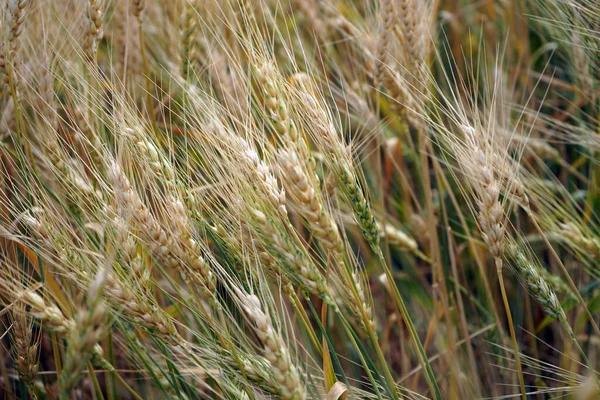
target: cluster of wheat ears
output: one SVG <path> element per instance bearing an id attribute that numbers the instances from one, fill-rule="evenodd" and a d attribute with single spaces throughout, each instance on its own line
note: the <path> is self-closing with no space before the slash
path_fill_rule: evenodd
<path id="1" fill-rule="evenodd" d="M 384 399 L 567 398 L 590 400 L 600 397 L 600 3 L 596 0 L 108 0 L 2 0 L 0 11 L 0 375 L 0 392 L 5 399 Z"/>

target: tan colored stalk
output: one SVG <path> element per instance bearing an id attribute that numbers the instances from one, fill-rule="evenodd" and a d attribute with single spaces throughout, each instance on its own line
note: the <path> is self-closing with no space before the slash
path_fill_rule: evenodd
<path id="1" fill-rule="evenodd" d="M 278 384 L 281 398 L 287 400 L 301 400 L 305 398 L 304 388 L 296 367 L 292 362 L 290 353 L 283 338 L 272 322 L 269 313 L 264 311 L 259 298 L 255 295 L 243 295 L 241 302 L 243 308 L 248 316 L 248 318 L 254 322 L 257 335 L 264 347 L 264 357 L 269 361 L 275 380 Z"/>

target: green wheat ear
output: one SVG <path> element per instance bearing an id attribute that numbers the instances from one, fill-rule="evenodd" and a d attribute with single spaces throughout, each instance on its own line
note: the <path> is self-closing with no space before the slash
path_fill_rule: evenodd
<path id="1" fill-rule="evenodd" d="M 351 172 L 350 168 L 345 165 L 341 165 L 338 170 L 341 189 L 348 199 L 352 207 L 353 211 L 363 235 L 371 247 L 375 252 L 379 251 L 379 247 L 380 237 L 376 219 L 372 212 L 370 204 L 365 197 L 361 186 L 355 174 Z"/>

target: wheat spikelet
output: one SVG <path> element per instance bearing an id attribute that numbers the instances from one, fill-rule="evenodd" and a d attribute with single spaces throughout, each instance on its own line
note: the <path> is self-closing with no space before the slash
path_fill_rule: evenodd
<path id="1" fill-rule="evenodd" d="M 283 150 L 278 153 L 278 157 L 281 166 L 284 172 L 289 193 L 293 194 L 301 214 L 307 221 L 312 232 L 321 242 L 325 248 L 332 251 L 335 258 L 338 263 L 343 263 L 343 257 L 344 245 L 341 239 L 336 222 L 333 219 L 326 208 L 322 205 L 322 200 L 302 166 L 296 152 L 292 150 L 288 151 Z"/>
<path id="2" fill-rule="evenodd" d="M 338 186 L 350 204 L 358 224 L 361 229 L 366 240 L 375 251 L 379 251 L 379 233 L 376 221 L 371 209 L 370 204 L 366 198 L 358 178 L 355 172 L 352 159 L 349 150 L 342 142 L 337 130 L 330 117 L 316 97 L 313 89 L 314 85 L 309 82 L 300 81 L 296 88 L 301 89 L 299 105 L 308 114 L 311 123 L 304 126 L 309 130 L 311 137 L 320 148 L 324 152 L 329 156 L 330 167 L 338 182 Z M 304 154 L 300 152 L 298 158 Z"/>
<path id="3" fill-rule="evenodd" d="M 145 5 L 145 0 L 133 0 L 131 4 L 133 14 L 140 22 L 141 24 L 142 15 L 144 11 Z"/>
<path id="4" fill-rule="evenodd" d="M 253 210 L 254 218 L 257 222 L 261 233 L 268 241 L 268 246 L 272 248 L 299 277 L 302 286 L 311 293 L 321 297 L 328 296 L 327 288 L 324 280 L 321 274 L 303 252 L 298 249 L 272 224 L 264 213 L 259 210 Z"/>
<path id="5" fill-rule="evenodd" d="M 382 237 L 383 236 L 386 237 L 390 245 L 396 246 L 401 249 L 407 250 L 414 253 L 418 253 L 418 246 L 415 240 L 407 234 L 395 227 L 390 223 L 386 223 L 385 227 L 380 223 L 378 221 L 377 225 Z"/>
<path id="6" fill-rule="evenodd" d="M 572 337 L 573 332 L 567 321 L 564 311 L 552 286 L 545 281 L 540 271 L 541 267 L 532 261 L 521 251 L 514 247 L 510 249 L 510 256 L 514 261 L 513 265 L 520 278 L 524 283 L 530 293 L 547 314 L 561 323 Z"/>
<path id="7" fill-rule="evenodd" d="M 469 160 L 471 164 L 466 166 L 470 183 L 473 188 L 473 194 L 476 198 L 477 205 L 479 210 L 478 218 L 481 230 L 484 235 L 484 239 L 499 268 L 501 268 L 505 242 L 505 214 L 499 198 L 500 192 L 500 188 L 495 178 L 494 172 L 484 150 L 477 142 L 480 135 L 475 129 L 469 126 L 465 126 L 464 130 L 474 155 Z"/>
<path id="8" fill-rule="evenodd" d="M 191 54 L 195 51 L 196 40 L 195 35 L 197 28 L 197 24 L 195 20 L 195 2 L 191 1 L 187 1 L 184 6 L 182 37 L 182 76 L 185 80 L 190 78 L 190 65 L 192 61 L 192 57 Z"/>
<path id="9" fill-rule="evenodd" d="M 503 258 L 506 245 L 505 230 L 506 216 L 500 200 L 500 187 L 492 168 L 495 153 L 483 133 L 478 131 L 470 125 L 463 125 L 462 129 L 466 137 L 468 150 L 458 149 L 462 169 L 466 172 L 478 210 L 477 218 L 479 223 L 479 227 L 489 251 L 493 258 L 495 265 L 509 327 L 512 343 L 517 365 L 517 372 L 522 398 L 525 400 L 525 385 L 516 337 L 510 308 L 503 279 Z"/>
<path id="10" fill-rule="evenodd" d="M 119 79 L 132 80 L 138 83 L 143 73 L 143 64 L 140 53 L 140 41 L 138 40 L 140 25 L 138 18 L 125 18 L 129 11 L 127 7 L 128 2 L 117 2 L 116 7 L 116 12 L 121 18 L 114 18 L 114 28 L 112 34 L 115 38 L 113 44 L 116 49 L 117 56 L 116 61 L 117 64 L 115 69 Z"/>
<path id="11" fill-rule="evenodd" d="M 582 36 L 580 32 L 574 31 L 571 38 L 573 44 L 572 48 L 573 54 L 573 64 L 577 73 L 577 78 L 580 82 L 583 94 L 590 103 L 595 103 L 597 96 L 596 92 L 594 90 L 594 79 L 590 69 L 590 63 L 586 54 L 585 53 L 585 45 L 582 41 Z"/>
<path id="12" fill-rule="evenodd" d="M 176 329 L 172 321 L 165 316 L 155 305 L 151 305 L 144 301 L 139 301 L 131 290 L 122 284 L 119 278 L 110 274 L 107 278 L 105 285 L 105 291 L 107 295 L 131 321 L 149 330 L 160 337 L 162 337 L 168 342 L 174 342 L 179 343 L 180 339 Z"/>
<path id="13" fill-rule="evenodd" d="M 155 222 L 155 236 L 159 238 L 164 235 L 163 246 L 168 242 L 169 251 L 173 257 L 177 258 L 193 271 L 192 275 L 198 275 L 202 281 L 201 290 L 206 298 L 210 297 L 215 285 L 214 277 L 201 252 L 200 246 L 192 236 L 192 228 L 191 223 L 187 215 L 188 211 L 185 205 L 175 196 L 167 194 L 166 208 L 170 214 L 170 220 L 171 232 L 158 232 L 163 229 Z M 175 172 L 173 168 L 152 142 L 146 137 L 140 129 L 125 128 L 126 136 L 133 139 L 135 146 L 146 159 L 146 164 L 168 189 L 177 191 L 180 186 L 176 179 Z M 188 275 L 175 260 L 172 259 L 174 268 L 179 268 L 187 278 Z M 149 219 L 148 223 L 153 224 Z M 152 215 L 148 212 L 148 216 Z"/>
<path id="14" fill-rule="evenodd" d="M 394 5 L 394 1 L 390 0 L 382 0 L 380 3 L 380 12 L 384 22 L 381 29 L 382 31 L 379 41 L 378 39 L 375 65 L 375 69 L 373 73 L 374 83 L 374 87 L 377 88 L 384 78 L 384 71 L 389 65 L 389 48 L 392 35 L 392 31 L 395 19 L 396 19 Z"/>
<path id="15" fill-rule="evenodd" d="M 130 128 L 128 127 L 124 129 L 124 136 L 131 140 L 142 155 L 146 157 L 145 163 L 166 185 L 171 186 L 175 186 L 175 173 L 171 165 L 168 160 L 164 158 L 152 141 L 147 138 L 144 131 L 140 128 Z"/>
<path id="16" fill-rule="evenodd" d="M 8 92 L 9 85 L 8 66 L 7 64 L 8 62 L 3 45 L 0 49 L 0 95 L 4 95 L 5 90 Z"/>
<path id="17" fill-rule="evenodd" d="M 9 15 L 8 27 L 9 29 L 8 41 L 12 59 L 14 58 L 14 54 L 17 52 L 19 43 L 18 39 L 22 32 L 24 27 L 24 23 L 27 15 L 27 9 L 30 3 L 30 0 L 7 0 L 7 7 Z"/>
<path id="18" fill-rule="evenodd" d="M 561 157 L 559 151 L 546 141 L 542 139 L 529 138 L 526 142 L 527 150 L 531 153 L 535 154 L 543 159 L 552 160 L 559 160 Z"/>
<path id="19" fill-rule="evenodd" d="M 76 137 L 80 143 L 83 143 L 83 147 L 87 149 L 90 158 L 93 165 L 96 170 L 101 170 L 103 163 L 101 154 L 104 146 L 98 135 L 94 130 L 86 114 L 83 104 L 75 107 L 71 110 L 70 116 L 71 123 L 76 131 Z"/>
<path id="20" fill-rule="evenodd" d="M 56 333 L 60 335 L 65 335 L 73 329 L 74 329 L 75 323 L 71 320 L 66 318 L 60 309 L 54 305 L 48 305 L 42 297 L 29 289 L 21 293 L 20 298 L 24 303 L 31 307 L 29 313 L 43 324 L 45 328 L 52 332 Z"/>
<path id="21" fill-rule="evenodd" d="M 34 399 L 38 399 L 35 393 L 35 382 L 39 367 L 39 354 L 38 343 L 33 340 L 31 327 L 28 319 L 24 312 L 15 314 L 15 318 L 13 326 L 13 338 L 15 349 L 15 364 L 20 378 L 26 386 L 30 396 Z"/>
<path id="22" fill-rule="evenodd" d="M 423 59 L 422 46 L 425 32 L 422 32 L 420 21 L 419 8 L 416 0 L 400 0 L 398 3 L 398 15 L 406 52 L 406 59 L 410 63 L 411 69 L 408 71 L 411 78 L 411 82 L 421 84 Z"/>
<path id="23" fill-rule="evenodd" d="M 107 270 L 101 270 L 98 274 L 96 279 L 92 283 L 88 291 L 88 297 L 86 308 L 79 311 L 75 319 L 75 324 L 73 329 L 69 333 L 67 339 L 68 342 L 64 365 L 61 375 L 59 385 L 61 396 L 67 398 L 78 383 L 81 378 L 81 371 L 85 366 L 94 356 L 94 352 L 100 340 L 104 334 L 106 327 L 105 317 L 106 309 L 102 300 L 102 293 L 107 275 Z"/>
<path id="24" fill-rule="evenodd" d="M 309 155 L 309 149 L 304 139 L 298 131 L 296 124 L 290 115 L 287 103 L 280 90 L 275 69 L 271 64 L 265 63 L 257 71 L 260 86 L 264 98 L 263 103 L 266 109 L 276 131 L 283 140 L 287 140 L 295 146 L 296 150 L 303 159 L 308 159 Z"/>
<path id="25" fill-rule="evenodd" d="M 292 400 L 300 400 L 305 398 L 304 389 L 302 385 L 296 368 L 292 362 L 290 354 L 284 341 L 273 325 L 269 314 L 263 310 L 260 300 L 256 295 L 245 295 L 242 300 L 244 309 L 248 316 L 248 318 L 254 322 L 256 332 L 264 347 L 264 356 L 269 362 L 276 381 L 279 385 L 280 394 L 283 399 Z"/>
<path id="26" fill-rule="evenodd" d="M 380 251 L 379 246 L 380 238 L 379 231 L 375 217 L 372 212 L 370 204 L 365 197 L 361 186 L 356 176 L 350 166 L 346 165 L 340 159 L 337 172 L 340 187 L 348 199 L 354 212 L 355 217 L 364 237 L 375 252 Z"/>
<path id="27" fill-rule="evenodd" d="M 177 238 L 169 237 L 167 233 L 160 225 L 148 208 L 144 205 L 139 196 L 131 186 L 129 181 L 116 162 L 113 162 L 108 169 L 109 177 L 115 186 L 115 195 L 120 212 L 132 216 L 132 221 L 145 240 L 153 255 L 170 267 L 178 269 L 184 278 L 198 283 L 202 295 L 208 298 L 215 289 L 215 279 L 207 263 L 199 253 L 199 249 L 192 239 L 188 240 L 189 249 L 177 245 Z"/>
<path id="28" fill-rule="evenodd" d="M 600 241 L 596 238 L 592 238 L 586 237 L 578 226 L 571 222 L 567 222 L 560 225 L 560 234 L 575 246 L 591 254 L 596 258 L 600 258 Z"/>
<path id="29" fill-rule="evenodd" d="M 85 22 L 86 26 L 85 49 L 89 57 L 95 60 L 99 41 L 102 40 L 104 34 L 103 27 L 103 0 L 88 0 L 86 5 L 85 18 L 86 18 Z"/>
<path id="30" fill-rule="evenodd" d="M 113 219 L 112 224 L 115 231 L 115 245 L 118 245 L 117 250 L 123 263 L 130 268 L 134 277 L 134 280 L 142 289 L 147 287 L 151 278 L 151 272 L 149 268 L 146 268 L 141 258 L 138 254 L 138 244 L 136 238 L 129 232 L 128 228 L 129 224 L 124 220 L 118 216 Z"/>
<path id="31" fill-rule="evenodd" d="M 365 291 L 365 283 L 362 281 L 360 272 L 357 271 L 352 273 L 352 278 L 355 285 L 360 303 L 359 310 L 362 308 L 366 315 L 368 321 L 364 321 L 359 311 L 358 315 L 361 324 L 367 323 L 371 325 L 369 329 L 365 328 L 368 333 L 368 329 L 375 331 L 376 326 L 372 307 L 368 297 L 367 298 L 367 293 L 368 287 Z"/>
<path id="32" fill-rule="evenodd" d="M 244 163 L 247 168 L 257 179 L 260 190 L 266 194 L 272 205 L 278 211 L 282 218 L 287 218 L 286 199 L 285 191 L 279 187 L 279 183 L 270 166 L 259 154 L 252 144 L 245 139 L 238 136 L 226 129 L 225 125 L 215 118 L 206 124 L 208 133 L 216 134 L 223 143 L 231 147 Z"/>
<path id="33" fill-rule="evenodd" d="M 507 191 L 516 197 L 522 207 L 529 211 L 530 206 L 530 202 L 525 190 L 525 188 L 520 178 L 513 172 L 515 167 L 510 160 L 504 159 L 497 153 L 493 153 L 491 163 L 492 161 L 496 173 L 500 179 L 506 181 Z"/>
<path id="34" fill-rule="evenodd" d="M 403 78 L 399 72 L 395 71 L 390 66 L 381 66 L 381 81 L 388 94 L 394 101 L 392 105 L 401 117 L 406 118 L 411 125 L 418 128 L 424 127 L 421 118 L 423 112 L 421 104 L 417 101 L 417 97 L 412 94 L 407 80 Z"/>

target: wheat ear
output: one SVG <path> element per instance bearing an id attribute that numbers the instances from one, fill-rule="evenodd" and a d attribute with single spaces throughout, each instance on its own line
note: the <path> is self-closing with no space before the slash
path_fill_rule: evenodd
<path id="1" fill-rule="evenodd" d="M 600 240 L 596 238 L 590 238 L 584 235 L 579 227 L 573 223 L 568 222 L 560 225 L 561 229 L 560 233 L 573 245 L 589 253 L 598 259 L 600 259 Z"/>
<path id="2" fill-rule="evenodd" d="M 139 196 L 131 186 L 129 181 L 115 161 L 108 169 L 108 174 L 114 185 L 117 204 L 126 214 L 132 216 L 133 223 L 146 241 L 151 251 L 156 258 L 164 262 L 170 267 L 179 270 L 186 281 L 199 284 L 200 294 L 206 298 L 210 298 L 215 288 L 215 279 L 208 264 L 200 254 L 198 246 L 191 238 L 187 240 L 186 247 L 176 246 L 176 240 L 168 236 L 166 231 L 161 227 L 148 208 L 144 205 Z M 175 207 L 176 212 L 181 216 L 180 210 Z"/>
<path id="3" fill-rule="evenodd" d="M 505 214 L 499 198 L 500 192 L 499 185 L 490 166 L 490 160 L 486 159 L 486 154 L 479 143 L 483 137 L 473 127 L 463 126 L 470 149 L 470 161 L 466 160 L 469 179 L 473 190 L 479 212 L 478 216 L 479 226 L 489 250 L 494 260 L 499 284 L 507 317 L 517 368 L 517 372 L 523 400 L 526 398 L 526 393 L 524 380 L 517 342 L 512 317 L 504 283 L 503 270 L 503 258 L 505 247 Z"/>
<path id="4" fill-rule="evenodd" d="M 543 267 L 534 262 L 515 246 L 512 246 L 510 250 L 511 257 L 514 261 L 512 265 L 519 275 L 520 280 L 524 283 L 529 292 L 544 311 L 548 315 L 558 321 L 571 339 L 588 365 L 591 365 L 587 356 L 580 346 L 576 338 L 573 330 L 567 319 L 563 308 L 552 286 L 545 280 L 541 271 Z"/>
<path id="5" fill-rule="evenodd" d="M 327 287 L 323 276 L 310 260 L 308 256 L 295 246 L 290 239 L 277 229 L 262 211 L 258 210 L 253 210 L 253 216 L 259 228 L 259 231 L 266 240 L 266 246 L 278 254 L 285 262 L 285 263 L 299 278 L 295 280 L 300 283 L 304 290 L 323 298 L 329 298 Z"/>
<path id="6" fill-rule="evenodd" d="M 103 0 L 88 0 L 86 10 L 85 21 L 87 26 L 85 42 L 86 50 L 89 57 L 93 60 L 95 60 L 97 55 L 98 43 L 103 37 L 103 13 L 102 9 L 103 5 Z"/>
<path id="7" fill-rule="evenodd" d="M 28 317 L 24 313 L 15 314 L 15 318 L 13 328 L 14 332 L 13 337 L 15 348 L 15 364 L 20 378 L 27 388 L 29 395 L 33 399 L 38 399 L 35 390 L 35 382 L 39 366 L 39 358 L 38 343 L 33 341 L 32 332 Z"/>
<path id="8" fill-rule="evenodd" d="M 94 352 L 106 329 L 106 308 L 102 300 L 102 296 L 106 278 L 108 272 L 103 268 L 89 287 L 88 296 L 86 307 L 79 311 L 75 319 L 75 326 L 69 333 L 67 339 L 67 349 L 64 363 L 59 383 L 59 389 L 61 394 L 61 398 L 69 398 L 71 392 L 81 379 L 81 371 L 85 366 L 94 356 Z"/>
<path id="9" fill-rule="evenodd" d="M 27 8 L 30 4 L 30 0 L 7 0 L 7 6 L 9 14 L 9 31 L 8 40 L 12 59 L 18 48 L 18 39 L 22 32 L 24 27 L 24 23 L 27 13 Z"/>
<path id="10" fill-rule="evenodd" d="M 268 313 L 264 311 L 259 298 L 255 295 L 245 295 L 242 301 L 242 305 L 249 319 L 253 321 L 255 325 L 255 330 L 264 347 L 264 355 L 271 365 L 275 379 L 279 386 L 281 398 L 288 400 L 301 400 L 305 398 L 304 388 L 302 385 L 297 369 L 291 360 L 291 356 L 283 339 L 273 324 Z"/>

